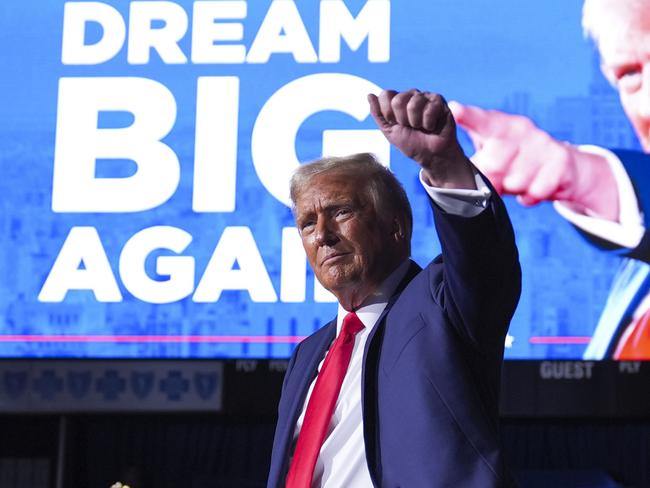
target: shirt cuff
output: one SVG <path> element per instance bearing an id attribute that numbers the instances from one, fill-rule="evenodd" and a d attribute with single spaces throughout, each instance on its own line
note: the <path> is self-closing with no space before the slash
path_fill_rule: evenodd
<path id="1" fill-rule="evenodd" d="M 618 189 L 619 201 L 619 217 L 618 222 L 611 221 L 575 211 L 568 204 L 557 201 L 553 202 L 555 208 L 558 213 L 572 224 L 584 231 L 599 238 L 619 246 L 632 249 L 638 246 L 645 232 L 643 217 L 639 209 L 639 204 L 631 182 L 622 163 L 614 153 L 601 147 L 590 145 L 579 145 L 578 149 L 584 152 L 599 155 L 605 158 L 613 174 Z"/>
<path id="2" fill-rule="evenodd" d="M 421 170 L 419 174 L 419 179 L 425 190 L 432 200 L 445 212 L 451 214 L 464 217 L 474 217 L 481 213 L 487 206 L 491 191 L 481 175 L 477 173 L 475 174 L 476 190 L 439 188 L 428 185 L 423 178 L 423 171 Z"/>

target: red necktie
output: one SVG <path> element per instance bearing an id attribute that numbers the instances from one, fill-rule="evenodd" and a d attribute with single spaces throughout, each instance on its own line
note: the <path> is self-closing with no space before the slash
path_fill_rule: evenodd
<path id="1" fill-rule="evenodd" d="M 286 482 L 286 488 L 310 488 L 315 465 L 332 417 L 343 380 L 347 371 L 355 341 L 355 335 L 365 327 L 354 312 L 349 312 L 344 319 L 341 331 L 327 354 L 308 403 Z"/>
<path id="2" fill-rule="evenodd" d="M 637 360 L 650 359 L 650 309 L 636 321 L 629 325 L 619 342 L 614 353 L 614 359 L 621 360 Z"/>

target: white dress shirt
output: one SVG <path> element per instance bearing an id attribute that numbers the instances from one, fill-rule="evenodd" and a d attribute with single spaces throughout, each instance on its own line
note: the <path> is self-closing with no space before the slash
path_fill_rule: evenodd
<path id="1" fill-rule="evenodd" d="M 363 354 L 368 336 L 387 304 L 389 299 L 407 272 L 410 263 L 406 260 L 388 276 L 377 291 L 366 299 L 360 307 L 355 311 L 365 328 L 357 334 L 348 369 L 344 378 L 329 428 L 322 446 L 315 466 L 312 487 L 342 488 L 372 488 L 372 483 L 366 459 L 363 431 L 363 420 L 361 396 Z M 490 195 L 490 190 L 480 176 L 476 175 L 477 190 L 460 190 L 433 188 L 424 182 L 420 172 L 420 180 L 431 198 L 446 212 L 467 217 L 477 216 L 486 206 Z M 295 428 L 292 448 L 293 452 L 303 421 L 307 405 L 316 381 L 315 379 L 310 386 L 302 411 Z M 342 323 L 347 311 L 339 304 L 337 319 L 337 336 L 341 329 Z M 324 359 L 317 368 L 320 373 Z"/>

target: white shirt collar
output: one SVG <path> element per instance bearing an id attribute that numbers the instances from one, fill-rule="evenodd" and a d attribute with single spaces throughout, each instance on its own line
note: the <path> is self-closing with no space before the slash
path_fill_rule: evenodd
<path id="1" fill-rule="evenodd" d="M 404 277 L 410 265 L 410 260 L 406 259 L 386 278 L 375 292 L 366 298 L 362 304 L 355 312 L 368 331 L 373 328 L 395 290 Z M 337 336 L 341 329 L 343 319 L 349 313 L 339 303 L 337 315 Z"/>

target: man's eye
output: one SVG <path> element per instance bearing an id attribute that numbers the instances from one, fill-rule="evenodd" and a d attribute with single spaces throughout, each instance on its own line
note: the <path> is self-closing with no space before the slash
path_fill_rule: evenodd
<path id="1" fill-rule="evenodd" d="M 335 212 L 336 217 L 343 217 L 349 215 L 351 212 L 352 211 L 348 208 L 340 208 Z"/>
<path id="2" fill-rule="evenodd" d="M 622 91 L 628 93 L 633 93 L 641 88 L 642 78 L 642 70 L 640 66 L 629 66 L 616 72 L 615 75 L 617 88 Z"/>
<path id="3" fill-rule="evenodd" d="M 314 222 L 312 221 L 306 221 L 300 224 L 300 230 L 302 233 L 309 232 L 310 229 L 313 229 L 314 225 Z"/>

